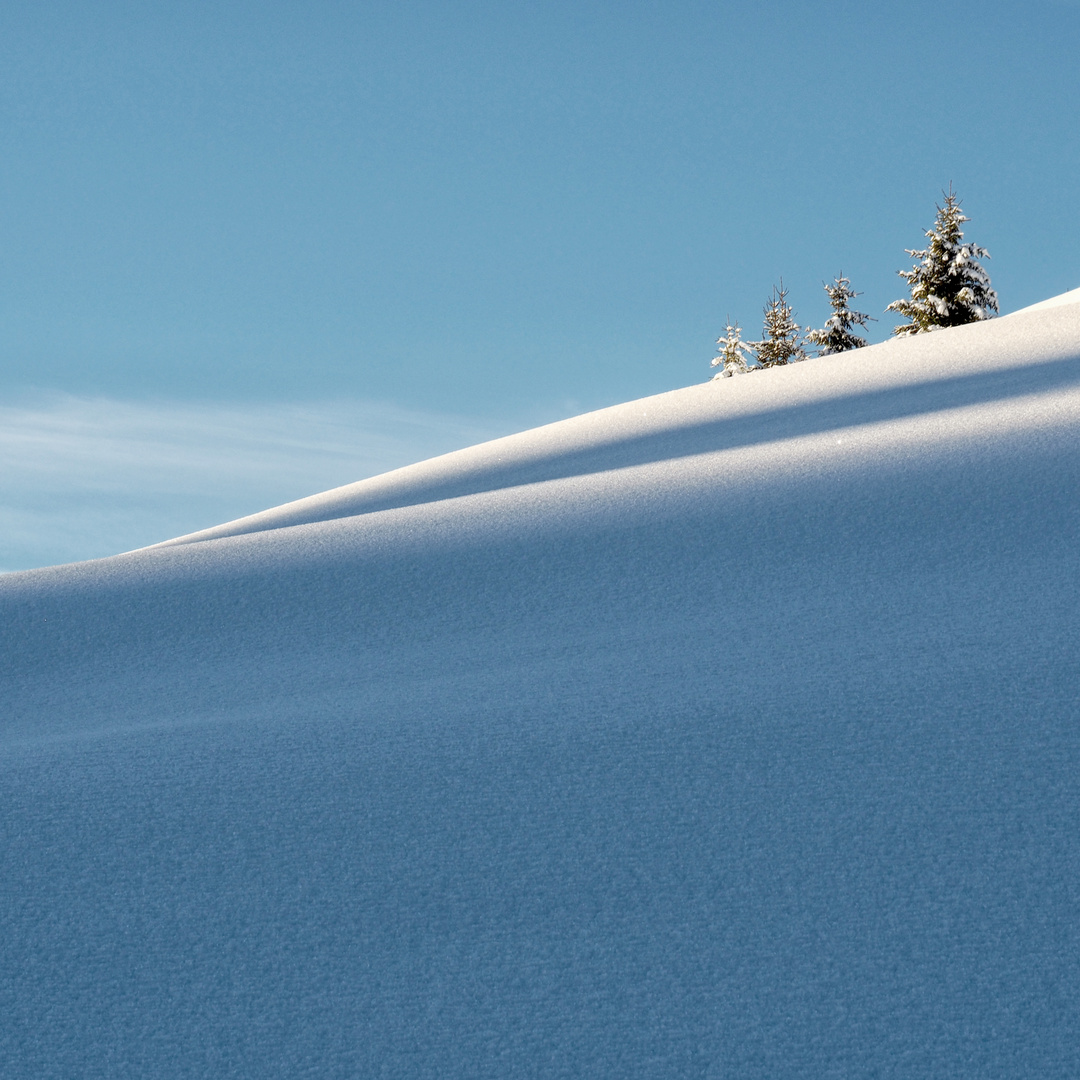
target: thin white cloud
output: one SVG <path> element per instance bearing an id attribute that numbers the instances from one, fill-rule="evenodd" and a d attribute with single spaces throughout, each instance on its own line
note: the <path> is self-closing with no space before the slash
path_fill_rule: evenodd
<path id="1" fill-rule="evenodd" d="M 406 410 L 384 404 L 356 400 L 326 403 L 234 405 L 128 401 L 64 396 L 0 406 L 0 569 L 8 571 L 108 555 L 155 542 L 507 433 L 512 429 L 456 416 Z"/>

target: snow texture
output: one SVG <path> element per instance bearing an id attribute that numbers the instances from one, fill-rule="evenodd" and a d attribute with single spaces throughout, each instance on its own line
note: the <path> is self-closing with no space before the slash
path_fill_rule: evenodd
<path id="1" fill-rule="evenodd" d="M 1080 1073 L 1080 737 L 1077 672 L 1080 668 L 1080 304 L 1066 304 L 675 391 L 495 441 L 125 556 L 0 577 L 0 1075 L 10 1078 L 239 1077 L 1071 1077 Z"/>

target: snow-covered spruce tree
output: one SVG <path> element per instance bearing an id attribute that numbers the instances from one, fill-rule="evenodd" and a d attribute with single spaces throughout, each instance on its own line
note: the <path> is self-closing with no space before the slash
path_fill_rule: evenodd
<path id="1" fill-rule="evenodd" d="M 741 331 L 737 321 L 732 325 L 729 315 L 725 335 L 717 340 L 718 354 L 711 362 L 711 366 L 721 368 L 713 377 L 714 380 L 749 371 L 747 360 L 750 350 L 749 345 L 741 340 Z"/>
<path id="2" fill-rule="evenodd" d="M 819 357 L 843 352 L 868 345 L 866 339 L 853 331 L 855 327 L 865 328 L 867 321 L 874 321 L 871 316 L 849 309 L 848 302 L 859 294 L 851 289 L 849 279 L 841 276 L 834 279 L 834 284 L 823 284 L 833 311 L 823 328 L 809 331 L 805 339 L 806 343 L 817 347 Z"/>
<path id="3" fill-rule="evenodd" d="M 893 328 L 893 335 L 904 336 L 985 320 L 998 311 L 998 300 L 987 272 L 979 263 L 980 259 L 989 258 L 989 253 L 978 245 L 963 242 L 962 224 L 969 220 L 961 211 L 959 199 L 951 188 L 945 196 L 945 206 L 937 206 L 937 215 L 933 228 L 925 233 L 930 242 L 925 250 L 905 250 L 917 261 L 911 270 L 897 272 L 909 285 L 911 297 L 890 303 L 885 311 L 894 311 L 911 321 Z"/>
<path id="4" fill-rule="evenodd" d="M 802 346 L 801 329 L 795 321 L 791 305 L 787 303 L 787 292 L 781 279 L 779 287 L 774 286 L 772 296 L 764 307 L 763 340 L 750 343 L 755 352 L 755 357 L 760 367 L 778 366 L 807 359 L 807 355 Z"/>

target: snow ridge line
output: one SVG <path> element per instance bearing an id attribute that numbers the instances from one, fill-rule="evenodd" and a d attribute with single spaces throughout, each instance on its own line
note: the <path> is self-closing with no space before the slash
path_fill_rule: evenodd
<path id="1" fill-rule="evenodd" d="M 950 377 L 932 382 L 886 388 L 650 432 L 614 443 L 555 454 L 535 462 L 501 466 L 496 463 L 466 475 L 364 500 L 362 493 L 351 493 L 309 509 L 309 513 L 282 514 L 264 523 L 259 520 L 275 514 L 272 510 L 219 527 L 150 546 L 147 550 L 322 522 L 354 518 L 382 511 L 433 504 L 477 494 L 516 489 L 576 477 L 621 472 L 630 468 L 753 447 L 763 447 L 831 432 L 850 431 L 925 416 L 963 415 L 966 410 L 1012 401 L 1018 405 L 1027 400 L 1042 399 L 1080 385 L 1080 356 L 1022 366 Z"/>

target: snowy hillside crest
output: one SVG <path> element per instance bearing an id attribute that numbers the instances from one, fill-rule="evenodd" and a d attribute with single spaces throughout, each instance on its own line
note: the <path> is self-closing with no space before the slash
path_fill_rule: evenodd
<path id="1" fill-rule="evenodd" d="M 999 311 L 998 297 L 980 260 L 990 258 L 985 248 L 964 240 L 962 225 L 969 220 L 960 209 L 960 200 L 950 185 L 933 225 L 925 234 L 929 242 L 925 249 L 907 249 L 907 254 L 917 261 L 911 269 L 897 272 L 909 286 L 910 297 L 891 302 L 885 309 L 909 320 L 892 328 L 893 336 L 906 337 L 987 320 Z M 816 347 L 818 356 L 830 356 L 867 346 L 867 339 L 860 333 L 873 318 L 850 307 L 850 301 L 860 294 L 852 289 L 850 280 L 841 274 L 824 286 L 832 312 L 822 329 L 799 328 L 782 279 L 765 305 L 762 340 L 742 343 L 738 327 L 729 317 L 725 335 L 716 341 L 720 351 L 711 364 L 721 369 L 713 378 L 723 378 L 761 368 L 781 366 L 807 359 L 806 346 Z"/>
<path id="2" fill-rule="evenodd" d="M 1080 973 L 1074 869 L 1080 864 L 1080 746 L 1077 739 L 1080 608 L 1075 597 L 1080 505 L 1080 303 L 1061 304 L 904 338 L 722 384 L 703 383 L 498 439 L 123 556 L 0 577 L 0 1010 L 0 1074 L 7 1080 L 78 1077 L 444 1078 L 903 1075 L 1072 1077 L 1080 1066 L 1071 994 Z"/>

